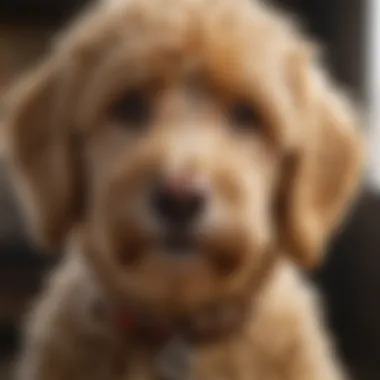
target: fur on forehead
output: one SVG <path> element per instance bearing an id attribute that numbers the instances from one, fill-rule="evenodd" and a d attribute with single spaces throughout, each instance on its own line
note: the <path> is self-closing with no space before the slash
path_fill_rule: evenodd
<path id="1" fill-rule="evenodd" d="M 265 54 L 275 54 L 279 56 L 282 52 L 286 57 L 286 52 L 291 52 L 299 48 L 300 40 L 297 25 L 286 16 L 267 4 L 246 0 L 221 0 L 217 1 L 201 0 L 113 0 L 101 2 L 85 12 L 74 23 L 70 29 L 62 34 L 59 39 L 58 50 L 63 53 L 70 50 L 83 55 L 94 53 L 100 50 L 104 55 L 118 40 L 127 38 L 129 46 L 148 44 L 152 46 L 159 44 L 171 44 L 173 48 L 193 47 L 198 44 L 203 44 L 203 50 L 209 51 L 210 47 L 222 45 L 224 49 L 228 47 L 246 58 L 255 51 L 255 47 L 266 50 Z M 225 56 L 232 57 L 226 51 Z"/>
<path id="2" fill-rule="evenodd" d="M 61 35 L 57 48 L 56 58 L 67 65 L 67 59 L 86 68 L 85 78 L 80 79 L 92 85 L 87 88 L 89 108 L 81 104 L 79 119 L 89 121 L 88 112 L 95 109 L 99 111 L 102 107 L 94 107 L 95 102 L 99 104 L 109 96 L 114 96 L 127 85 L 129 80 L 137 81 L 156 72 L 174 74 L 183 65 L 198 64 L 209 75 L 210 79 L 239 96 L 251 97 L 263 110 L 270 108 L 269 117 L 273 119 L 271 125 L 281 125 L 281 130 L 276 131 L 277 139 L 285 145 L 294 141 L 294 126 L 296 122 L 294 108 L 298 106 L 289 91 L 289 82 L 292 81 L 290 66 L 309 60 L 315 48 L 303 39 L 302 44 L 295 24 L 267 5 L 244 0 L 231 1 L 187 0 L 167 1 L 147 0 L 115 0 L 101 3 L 78 19 L 68 31 Z M 277 108 L 273 111 L 273 90 L 275 90 Z M 101 77 L 107 78 L 102 84 Z"/>

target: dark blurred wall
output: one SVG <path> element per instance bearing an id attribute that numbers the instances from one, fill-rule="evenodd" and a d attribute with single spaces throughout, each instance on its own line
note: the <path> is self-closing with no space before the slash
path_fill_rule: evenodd
<path id="1" fill-rule="evenodd" d="M 336 338 L 341 355 L 353 372 L 354 379 L 363 380 L 380 380 L 380 330 L 378 326 L 380 316 L 380 193 L 366 185 L 357 200 L 346 222 L 331 243 L 325 264 L 316 275 L 316 280 L 323 294 L 330 326 Z M 325 45 L 327 61 L 333 74 L 364 105 L 368 97 L 364 79 L 368 43 L 366 43 L 366 8 L 369 3 L 365 0 L 307 1 L 297 0 L 281 1 L 303 16 L 309 30 Z"/>
<path id="2" fill-rule="evenodd" d="M 336 78 L 342 83 L 352 89 L 354 95 L 361 99 L 366 99 L 366 90 L 364 84 L 364 61 L 366 44 L 365 43 L 365 19 L 367 0 L 277 0 L 275 2 L 298 15 L 301 21 L 309 32 L 320 42 L 325 52 L 325 57 L 329 67 Z"/>
<path id="3" fill-rule="evenodd" d="M 346 222 L 331 243 L 325 264 L 316 274 L 315 279 L 322 292 L 326 307 L 329 324 L 336 339 L 341 356 L 352 370 L 354 379 L 361 380 L 380 380 L 380 330 L 377 325 L 380 318 L 380 197 L 379 192 L 366 186 L 359 196 Z M 357 100 L 365 105 L 368 90 L 365 86 L 365 61 L 367 47 L 365 30 L 366 26 L 366 8 L 369 3 L 365 0 L 338 0 L 334 1 L 322 0 L 311 1 L 299 0 L 278 0 L 285 7 L 293 10 L 300 16 L 307 28 L 325 47 L 325 57 L 332 73 L 339 82 L 348 88 Z"/>

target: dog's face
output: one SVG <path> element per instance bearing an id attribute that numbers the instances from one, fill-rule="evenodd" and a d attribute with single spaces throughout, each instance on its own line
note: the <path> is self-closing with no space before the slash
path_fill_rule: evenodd
<path id="1" fill-rule="evenodd" d="M 103 278 L 130 297 L 152 304 L 168 304 L 191 308 L 216 299 L 238 296 L 252 288 L 272 251 L 285 252 L 306 266 L 315 262 L 327 237 L 354 190 L 360 161 L 360 150 L 350 111 L 339 95 L 332 91 L 323 73 L 314 64 L 297 33 L 279 16 L 265 6 L 247 1 L 160 1 L 131 0 L 106 3 L 72 28 L 59 46 L 55 55 L 22 82 L 11 103 L 9 121 L 12 153 L 33 227 L 45 242 L 59 244 L 66 240 L 69 230 L 79 224 L 85 229 L 88 258 Z"/>
<path id="2" fill-rule="evenodd" d="M 254 94 L 239 93 L 239 87 L 231 94 L 204 72 L 201 64 L 187 68 L 189 56 L 185 55 L 175 62 L 174 68 L 158 72 L 154 82 L 147 81 L 134 83 L 132 87 L 127 83 L 115 97 L 101 97 L 100 104 L 95 107 L 97 115 L 87 123 L 85 148 L 86 164 L 85 171 L 88 175 L 88 203 L 85 218 L 91 230 L 91 240 L 103 257 L 101 265 L 112 265 L 112 274 L 120 276 L 129 287 L 137 288 L 146 297 L 163 298 L 168 297 L 178 301 L 210 295 L 211 299 L 230 291 L 232 283 L 238 281 L 239 287 L 247 283 L 273 242 L 273 201 L 277 183 L 280 154 L 271 136 L 270 125 L 255 104 Z M 100 94 L 108 89 L 102 84 L 92 94 Z M 135 62 L 142 62 L 153 58 L 138 56 Z M 112 70 L 104 75 L 112 77 Z"/>

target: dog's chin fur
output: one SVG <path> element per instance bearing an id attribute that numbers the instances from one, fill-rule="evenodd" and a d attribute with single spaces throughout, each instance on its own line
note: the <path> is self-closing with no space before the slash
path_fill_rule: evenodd
<path id="1" fill-rule="evenodd" d="M 5 124 L 8 133 L 11 166 L 33 235 L 43 246 L 55 249 L 65 247 L 65 257 L 32 315 L 21 365 L 23 380 L 150 379 L 155 376 L 151 352 L 140 351 L 105 321 L 98 321 L 92 310 L 94 298 L 140 307 L 155 313 L 194 315 L 209 305 L 222 305 L 242 301 L 248 306 L 249 318 L 234 336 L 210 346 L 197 346 L 192 370 L 198 379 L 331 380 L 341 379 L 328 337 L 320 321 L 312 290 L 297 271 L 314 267 L 322 260 L 325 244 L 338 225 L 354 195 L 360 174 L 362 150 L 353 107 L 325 72 L 312 44 L 289 19 L 263 2 L 243 0 L 109 0 L 96 5 L 62 34 L 50 56 L 21 80 L 9 94 Z M 183 172 L 207 190 L 206 205 L 174 252 L 165 239 L 172 231 L 154 211 L 151 199 L 157 182 L 183 176 Z M 122 364 L 118 375 L 115 360 Z"/>
<path id="2" fill-rule="evenodd" d="M 105 292 L 117 298 L 119 303 L 128 303 L 142 306 L 153 313 L 159 309 L 161 313 L 180 315 L 191 315 L 211 305 L 238 302 L 249 302 L 265 283 L 278 257 L 272 247 L 258 248 L 247 245 L 243 245 L 241 240 L 236 240 L 232 247 L 239 250 L 225 253 L 218 251 L 214 253 L 214 248 L 195 250 L 184 256 L 176 257 L 152 246 L 149 250 L 139 252 L 141 256 L 120 266 L 116 258 L 119 252 L 103 250 L 98 246 L 94 245 L 94 239 L 88 238 L 80 239 L 80 254 Z M 82 228 L 82 234 L 86 235 Z"/>

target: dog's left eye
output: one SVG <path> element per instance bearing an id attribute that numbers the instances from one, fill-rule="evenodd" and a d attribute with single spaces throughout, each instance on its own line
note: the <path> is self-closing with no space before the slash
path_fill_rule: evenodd
<path id="1" fill-rule="evenodd" d="M 250 103 L 244 101 L 240 101 L 235 103 L 230 107 L 228 117 L 231 124 L 235 126 L 246 128 L 250 127 L 255 128 L 261 125 L 262 121 L 260 116 L 257 111 Z"/>
<path id="2" fill-rule="evenodd" d="M 125 94 L 112 106 L 111 111 L 111 116 L 119 122 L 124 123 L 128 126 L 137 127 L 141 127 L 145 125 L 150 121 L 151 117 L 152 109 L 150 99 L 141 92 L 137 90 L 133 90 Z"/>

